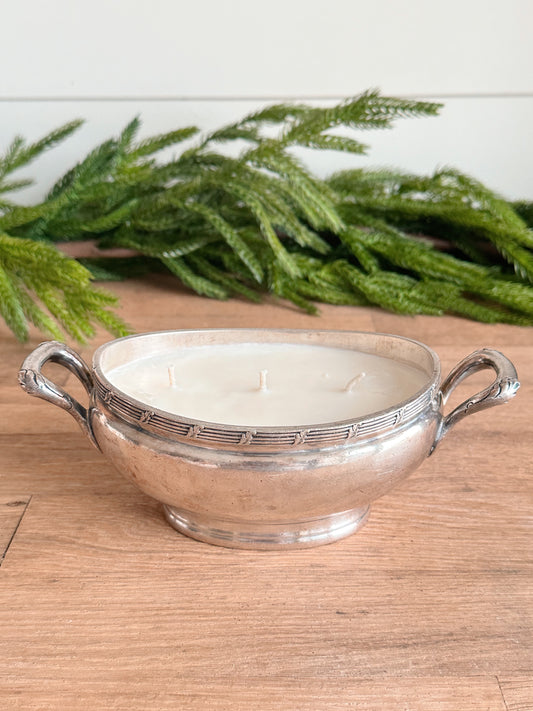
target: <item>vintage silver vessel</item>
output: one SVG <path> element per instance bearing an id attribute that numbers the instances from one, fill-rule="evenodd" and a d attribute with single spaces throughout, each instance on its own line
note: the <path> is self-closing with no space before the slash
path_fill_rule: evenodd
<path id="1" fill-rule="evenodd" d="M 178 531 L 205 542 L 232 547 L 258 549 L 301 548 L 329 543 L 355 532 L 365 521 L 371 504 L 417 468 L 432 452 L 453 425 L 466 415 L 509 401 L 520 387 L 514 366 L 503 354 L 489 349 L 477 350 L 459 363 L 441 384 L 439 357 L 424 344 L 398 336 L 363 332 L 242 329 L 163 331 L 114 340 L 96 350 L 91 369 L 70 347 L 58 342 L 43 342 L 25 359 L 18 376 L 23 389 L 68 411 L 107 460 L 148 495 L 162 502 L 167 521 Z M 194 420 L 158 410 L 123 393 L 112 385 L 105 374 L 117 365 L 171 348 L 224 343 L 268 343 L 319 344 L 337 348 L 351 349 L 392 358 L 419 368 L 427 375 L 425 385 L 410 398 L 363 418 L 306 426 L 244 427 Z M 443 408 L 451 392 L 465 377 L 486 367 L 496 371 L 493 383 L 444 416 Z M 58 362 L 78 377 L 90 396 L 88 409 L 41 373 L 46 361 Z"/>

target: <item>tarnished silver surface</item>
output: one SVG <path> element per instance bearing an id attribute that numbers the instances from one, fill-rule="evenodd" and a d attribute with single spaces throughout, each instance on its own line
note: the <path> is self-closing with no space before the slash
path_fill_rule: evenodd
<path id="1" fill-rule="evenodd" d="M 440 390 L 444 405 L 447 401 L 450 395 L 460 382 L 473 373 L 489 368 L 495 369 L 496 379 L 486 388 L 458 406 L 441 421 L 439 432 L 434 447 L 453 426 L 467 415 L 506 402 L 514 396 L 519 388 L 516 371 L 507 358 L 497 351 L 489 349 L 482 349 L 469 355 L 454 367 L 442 384 Z"/>
<path id="2" fill-rule="evenodd" d="M 56 341 L 42 342 L 25 360 L 18 374 L 19 385 L 29 394 L 43 399 L 67 411 L 76 419 L 82 430 L 98 448 L 98 443 L 94 439 L 89 420 L 88 411 L 74 398 L 67 393 L 59 386 L 53 383 L 40 372 L 46 362 L 55 362 L 65 367 L 75 375 L 80 381 L 91 398 L 94 390 L 94 383 L 91 371 L 78 354 L 65 344 Z"/>
<path id="3" fill-rule="evenodd" d="M 125 476 L 164 505 L 165 517 L 177 530 L 200 540 L 220 545 L 255 549 L 300 548 L 332 542 L 357 530 L 366 519 L 371 502 L 388 491 L 420 465 L 451 427 L 467 414 L 508 401 L 520 386 L 513 365 L 501 353 L 487 349 L 475 352 L 458 364 L 439 389 L 440 367 L 436 354 L 423 344 L 397 336 L 360 332 L 235 329 L 161 332 L 118 339 L 99 348 L 94 356 L 92 373 L 74 351 L 57 342 L 43 343 L 25 359 L 19 375 L 22 388 L 69 411 L 107 459 Z M 192 420 L 151 408 L 113 387 L 105 375 L 116 365 L 171 347 L 242 342 L 275 342 L 314 344 L 357 350 L 393 358 L 420 368 L 428 375 L 424 387 L 407 400 L 362 419 L 305 426 L 247 428 Z M 446 417 L 441 410 L 455 386 L 472 372 L 491 367 L 497 375 L 492 385 L 463 403 Z M 78 376 L 91 396 L 89 410 L 43 376 L 40 369 L 48 359 L 62 364 Z"/>

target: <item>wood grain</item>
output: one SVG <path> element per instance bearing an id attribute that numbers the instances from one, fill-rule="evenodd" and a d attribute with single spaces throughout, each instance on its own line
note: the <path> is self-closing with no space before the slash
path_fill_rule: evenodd
<path id="1" fill-rule="evenodd" d="M 309 678 L 294 680 L 274 680 L 266 678 L 240 679 L 234 676 L 214 681 L 210 679 L 192 680 L 185 678 L 161 680 L 159 686 L 154 685 L 148 693 L 141 691 L 150 675 L 150 668 L 146 667 L 139 672 L 132 671 L 123 675 L 112 692 L 97 682 L 78 679 L 74 691 L 71 680 L 58 680 L 63 705 L 59 706 L 57 696 L 41 688 L 37 682 L 29 688 L 14 684 L 6 696 L 10 709 L 45 711 L 64 707 L 72 711 L 123 709 L 153 709 L 159 711 L 229 711 L 322 711 L 344 711 L 349 708 L 361 711 L 490 711 L 507 711 L 496 680 L 476 677 L 427 678 L 423 679 L 397 678 L 385 682 L 371 679 L 356 680 L 348 679 L 328 680 Z M 57 668 L 58 675 L 64 670 Z"/>
<path id="2" fill-rule="evenodd" d="M 507 711 L 531 711 L 533 708 L 533 674 L 526 677 L 516 677 L 499 680 L 500 686 L 506 705 Z"/>
<path id="3" fill-rule="evenodd" d="M 515 363 L 523 384 L 517 398 L 507 406 L 465 418 L 406 482 L 374 504 L 368 524 L 357 534 L 332 545 L 303 551 L 258 552 L 216 548 L 179 535 L 164 522 L 159 505 L 125 481 L 93 448 L 66 413 L 25 395 L 13 381 L 18 366 L 39 336 L 26 346 L 15 345 L 5 329 L 0 336 L 6 355 L 0 391 L 4 405 L 0 412 L 0 552 L 8 539 L 12 542 L 0 571 L 0 702 L 5 709 L 235 709 L 427 711 L 530 711 L 533 668 L 531 422 L 533 331 L 514 327 L 477 325 L 456 318 L 400 317 L 370 309 L 324 308 L 318 320 L 272 300 L 263 305 L 211 302 L 174 289 L 165 280 L 112 286 L 123 298 L 123 313 L 137 329 L 254 326 L 380 330 L 404 334 L 427 343 L 439 353 L 445 373 L 472 349 L 489 345 L 505 352 Z M 83 393 L 74 376 L 56 371 L 50 376 L 81 398 Z M 484 373 L 464 382 L 456 398 L 464 398 L 486 383 Z M 23 518 L 7 503 L 32 500 Z M 100 332 L 90 347 L 82 349 L 85 359 L 107 336 Z"/>

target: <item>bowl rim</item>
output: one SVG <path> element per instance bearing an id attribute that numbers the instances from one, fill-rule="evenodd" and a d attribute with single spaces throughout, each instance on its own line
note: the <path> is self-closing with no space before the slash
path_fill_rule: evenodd
<path id="1" fill-rule="evenodd" d="M 205 329 L 174 329 L 134 334 L 106 342 L 93 353 L 92 366 L 95 383 L 95 395 L 101 406 L 113 415 L 144 431 L 171 439 L 209 447 L 254 450 L 308 448 L 320 448 L 351 443 L 355 440 L 377 436 L 392 429 L 410 422 L 421 414 L 433 400 L 440 382 L 440 360 L 436 353 L 426 344 L 408 337 L 380 332 L 332 329 L 234 328 L 209 328 Z M 392 339 L 412 344 L 420 348 L 431 358 L 432 370 L 423 387 L 407 398 L 385 409 L 375 411 L 360 417 L 308 425 L 259 426 L 227 424 L 194 419 L 156 408 L 125 393 L 110 382 L 103 371 L 102 362 L 105 352 L 119 342 L 176 334 L 225 334 L 238 333 L 242 335 L 250 334 L 250 341 L 239 341 L 245 343 L 270 342 L 254 340 L 251 334 L 276 334 L 291 337 L 311 333 L 319 335 L 358 336 L 379 339 Z M 319 345 L 337 348 L 342 348 L 327 342 Z"/>

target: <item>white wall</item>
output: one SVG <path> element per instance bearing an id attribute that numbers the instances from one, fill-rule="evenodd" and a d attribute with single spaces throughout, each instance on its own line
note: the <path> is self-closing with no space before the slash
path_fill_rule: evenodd
<path id="1" fill-rule="evenodd" d="M 280 99 L 315 100 L 322 104 L 376 86 L 386 93 L 430 98 L 445 102 L 441 117 L 401 121 L 393 131 L 366 133 L 363 138 L 371 147 L 368 158 L 327 154 L 305 156 L 312 168 L 322 174 L 353 165 L 388 165 L 423 173 L 447 164 L 472 174 L 509 198 L 533 198 L 531 127 L 533 123 L 533 2 L 529 0 L 404 0 L 398 3 L 391 0 L 188 0 L 93 0 L 81 3 L 75 0 L 19 0 L 1 3 L 2 37 L 0 44 L 0 146 L 4 147 L 16 132 L 32 139 L 78 115 L 88 120 L 80 133 L 30 168 L 38 183 L 24 198 L 37 199 L 51 182 L 96 142 L 116 133 L 136 113 L 143 117 L 145 134 L 192 124 L 211 129 L 263 104 Z"/>

